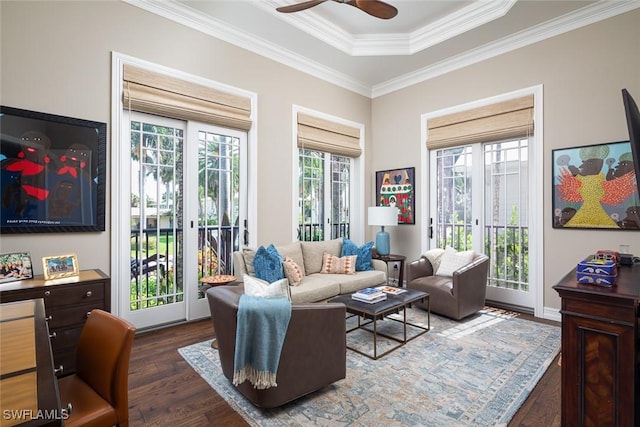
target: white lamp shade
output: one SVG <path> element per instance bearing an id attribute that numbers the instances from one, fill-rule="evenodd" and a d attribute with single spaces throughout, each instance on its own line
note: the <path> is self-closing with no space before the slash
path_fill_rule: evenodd
<path id="1" fill-rule="evenodd" d="M 398 210 L 396 207 L 388 206 L 377 206 L 373 207 L 368 207 L 368 225 L 372 225 L 387 226 L 397 225 L 398 221 Z"/>

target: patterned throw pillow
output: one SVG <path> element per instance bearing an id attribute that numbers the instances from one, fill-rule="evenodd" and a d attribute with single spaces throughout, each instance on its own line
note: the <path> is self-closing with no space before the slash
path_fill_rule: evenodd
<path id="1" fill-rule="evenodd" d="M 289 289 L 288 280 L 283 278 L 272 283 L 271 284 L 267 282 L 248 275 L 243 275 L 244 289 L 246 295 L 268 298 L 286 298 L 291 300 Z"/>
<path id="2" fill-rule="evenodd" d="M 253 262 L 255 270 L 255 276 L 270 283 L 283 279 L 284 275 L 282 265 L 282 260 L 276 248 L 271 244 L 266 249 L 261 245 L 256 251 Z"/>
<path id="3" fill-rule="evenodd" d="M 301 282 L 301 281 L 304 276 L 302 272 L 301 268 L 293 259 L 289 257 L 285 257 L 283 263 L 285 277 L 289 280 L 289 284 L 293 286 L 298 286 Z"/>
<path id="4" fill-rule="evenodd" d="M 371 263 L 372 255 L 372 250 L 374 243 L 373 241 L 366 243 L 359 247 L 355 243 L 348 239 L 344 238 L 342 247 L 341 256 L 357 255 L 356 266 L 356 271 L 369 271 L 374 269 Z"/>
<path id="5" fill-rule="evenodd" d="M 435 274 L 441 276 L 451 277 L 456 270 L 472 262 L 475 255 L 474 251 L 457 252 L 451 247 L 447 247 L 441 257 L 440 261 L 440 265 Z"/>
<path id="6" fill-rule="evenodd" d="M 355 255 L 348 256 L 342 257 L 337 257 L 325 252 L 323 255 L 323 262 L 322 267 L 320 273 L 329 274 L 355 274 L 355 267 L 357 256 Z"/>

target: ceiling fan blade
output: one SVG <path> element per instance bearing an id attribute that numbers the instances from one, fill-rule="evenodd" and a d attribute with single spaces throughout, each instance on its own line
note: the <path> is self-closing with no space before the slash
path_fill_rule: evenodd
<path id="1" fill-rule="evenodd" d="M 308 1 L 288 6 L 284 6 L 276 8 L 277 11 L 284 13 L 289 13 L 301 11 L 310 8 L 327 1 L 328 0 L 310 0 Z"/>
<path id="2" fill-rule="evenodd" d="M 397 9 L 393 6 L 382 1 L 376 0 L 351 0 L 347 2 L 347 3 L 375 17 L 382 19 L 389 19 L 395 17 L 398 13 Z"/>

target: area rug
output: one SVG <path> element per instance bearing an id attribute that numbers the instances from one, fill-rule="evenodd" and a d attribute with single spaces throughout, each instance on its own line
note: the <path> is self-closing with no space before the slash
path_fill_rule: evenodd
<path id="1" fill-rule="evenodd" d="M 559 327 L 520 319 L 513 313 L 488 308 L 464 321 L 457 322 L 432 314 L 430 331 L 378 360 L 372 360 L 353 351 L 347 350 L 347 378 L 279 408 L 264 410 L 254 407 L 240 394 L 222 374 L 217 350 L 210 348 L 211 341 L 202 342 L 177 350 L 195 371 L 252 426 L 369 426 L 373 425 L 398 426 L 506 426 L 559 352 L 561 331 Z M 372 353 L 372 337 L 369 331 L 356 331 L 347 335 L 348 344 Z M 400 336 L 402 324 L 387 319 L 378 323 L 378 330 Z M 408 319 L 414 323 L 427 325 L 426 311 L 414 308 L 407 311 Z M 391 343 L 379 340 L 378 353 Z M 410 336 L 418 333 L 417 329 L 407 328 Z"/>

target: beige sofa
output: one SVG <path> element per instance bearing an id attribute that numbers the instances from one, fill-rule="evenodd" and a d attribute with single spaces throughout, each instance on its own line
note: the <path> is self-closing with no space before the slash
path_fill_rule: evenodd
<path id="1" fill-rule="evenodd" d="M 379 260 L 372 260 L 373 271 L 358 271 L 354 274 L 326 274 L 320 273 L 324 251 L 335 256 L 340 256 L 342 248 L 342 238 L 319 242 L 295 242 L 285 245 L 275 246 L 278 252 L 283 259 L 288 256 L 298 264 L 303 271 L 304 277 L 298 286 L 290 286 L 292 303 L 307 303 L 321 301 L 342 294 L 347 294 L 368 287 L 373 287 L 386 284 L 387 278 L 387 264 Z M 234 252 L 233 258 L 234 266 L 234 273 L 238 280 L 242 282 L 244 274 L 255 276 L 255 271 L 253 265 L 253 260 L 256 250 L 252 248 L 247 248 Z"/>

